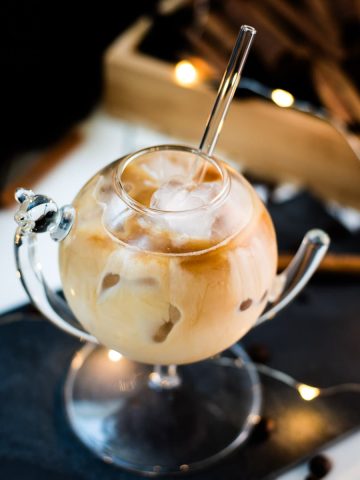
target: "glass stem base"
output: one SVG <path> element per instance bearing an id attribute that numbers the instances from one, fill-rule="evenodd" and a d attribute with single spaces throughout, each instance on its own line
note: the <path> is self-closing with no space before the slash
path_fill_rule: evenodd
<path id="1" fill-rule="evenodd" d="M 221 459 L 245 442 L 254 424 L 258 421 L 261 404 L 261 389 L 256 369 L 242 348 L 237 345 L 235 350 L 228 350 L 215 358 L 189 365 L 168 367 L 168 376 L 161 372 L 161 367 L 154 368 L 131 361 L 119 355 L 115 356 L 105 348 L 88 344 L 79 351 L 73 359 L 65 385 L 65 399 L 67 415 L 74 432 L 87 447 L 106 461 L 127 469 L 150 476 L 191 472 L 208 466 Z"/>

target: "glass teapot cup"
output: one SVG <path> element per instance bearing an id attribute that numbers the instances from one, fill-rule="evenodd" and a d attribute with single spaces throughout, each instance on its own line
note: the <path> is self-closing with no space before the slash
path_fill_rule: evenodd
<path id="1" fill-rule="evenodd" d="M 240 339 L 250 328 L 272 317 L 292 300 L 307 283 L 327 251 L 329 240 L 327 234 L 317 229 L 308 232 L 294 258 L 285 271 L 277 276 L 277 249 L 275 233 L 269 214 L 254 190 L 242 176 L 225 163 L 187 146 L 164 145 L 144 149 L 114 162 L 96 174 L 80 191 L 72 205 L 59 208 L 49 197 L 19 188 L 15 196 L 21 206 L 15 216 L 18 226 L 14 243 L 18 274 L 32 301 L 45 316 L 60 328 L 93 344 L 99 343 L 105 347 L 87 345 L 74 359 L 66 386 L 67 411 L 73 428 L 86 445 L 103 458 L 132 470 L 154 474 L 189 471 L 210 464 L 244 442 L 259 414 L 261 398 L 256 370 L 240 347 L 219 355 Z M 52 239 L 59 242 L 59 265 L 66 302 L 49 288 L 43 276 L 37 250 L 37 234 L 49 231 Z M 204 173 L 194 181 L 192 174 L 200 161 Z M 182 439 L 179 448 L 173 448 L 177 437 Z M 131 413 L 136 399 L 137 419 Z"/>

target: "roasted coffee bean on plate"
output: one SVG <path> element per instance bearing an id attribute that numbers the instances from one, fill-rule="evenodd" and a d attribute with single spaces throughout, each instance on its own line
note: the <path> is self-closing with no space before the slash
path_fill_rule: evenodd
<path id="1" fill-rule="evenodd" d="M 332 463 L 330 459 L 326 456 L 322 454 L 318 454 L 311 458 L 309 462 L 309 469 L 312 474 L 315 475 L 316 478 L 320 479 L 326 476 L 330 471 L 332 467 Z"/>
<path id="2" fill-rule="evenodd" d="M 252 433 L 251 439 L 256 442 L 261 442 L 267 440 L 271 434 L 275 429 L 276 424 L 274 420 L 268 417 L 262 417 L 260 421 L 256 424 Z"/>
<path id="3" fill-rule="evenodd" d="M 247 352 L 251 359 L 256 363 L 268 363 L 270 359 L 270 352 L 267 346 L 263 344 L 259 343 L 255 343 L 251 345 L 247 348 Z"/>

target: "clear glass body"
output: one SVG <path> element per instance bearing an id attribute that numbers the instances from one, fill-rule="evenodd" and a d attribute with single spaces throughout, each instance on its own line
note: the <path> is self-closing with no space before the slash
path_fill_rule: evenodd
<path id="1" fill-rule="evenodd" d="M 264 308 L 276 273 L 277 257 L 276 237 L 269 214 L 253 189 L 243 177 L 227 165 L 187 147 L 163 146 L 144 150 L 113 163 L 94 176 L 79 193 L 73 203 L 76 211 L 75 222 L 68 236 L 60 243 L 59 263 L 64 292 L 69 305 L 83 326 L 108 348 L 113 349 L 136 361 L 154 364 L 183 364 L 205 359 L 222 351 L 238 340 L 254 325 Z M 188 186 L 190 172 L 199 158 L 205 165 L 205 175 L 201 182 Z"/>
<path id="2" fill-rule="evenodd" d="M 329 245 L 329 237 L 319 229 L 308 232 L 289 266 L 275 278 L 277 251 L 274 231 L 269 215 L 254 191 L 243 177 L 226 165 L 188 147 L 160 145 L 137 152 L 109 165 L 91 179 L 78 194 L 73 204 L 59 208 L 51 198 L 20 188 L 15 195 L 20 206 L 16 214 L 15 255 L 18 276 L 33 302 L 45 316 L 64 331 L 93 343 L 101 342 L 106 347 L 87 344 L 74 356 L 65 386 L 66 411 L 72 428 L 85 445 L 107 462 L 152 476 L 196 471 L 222 458 L 244 442 L 260 415 L 261 391 L 255 367 L 238 344 L 209 359 L 194 363 L 220 352 L 240 338 L 255 324 L 271 318 L 292 300 L 307 283 L 322 259 Z M 37 235 L 48 231 L 52 239 L 60 242 L 60 268 L 65 295 L 71 308 L 47 286 L 38 254 Z M 154 369 L 145 363 L 157 364 Z"/>

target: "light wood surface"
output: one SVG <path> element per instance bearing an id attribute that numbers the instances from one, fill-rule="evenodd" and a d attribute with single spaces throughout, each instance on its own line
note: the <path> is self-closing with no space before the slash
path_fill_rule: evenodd
<path id="1" fill-rule="evenodd" d="M 360 162 L 343 136 L 328 122 L 292 109 L 281 109 L 268 101 L 256 100 L 234 100 L 219 142 L 218 152 L 247 167 L 250 172 L 272 181 L 294 181 L 307 187 L 320 197 L 336 200 L 342 204 L 360 208 Z M 116 116 L 141 122 L 194 145 L 198 144 L 210 109 L 216 94 L 215 90 L 203 83 L 191 88 L 179 86 L 174 79 L 174 70 L 172 65 L 140 53 L 136 47 L 151 25 L 150 20 L 143 18 L 116 40 L 106 53 L 104 61 L 104 76 L 105 80 L 104 103 L 107 111 Z"/>

